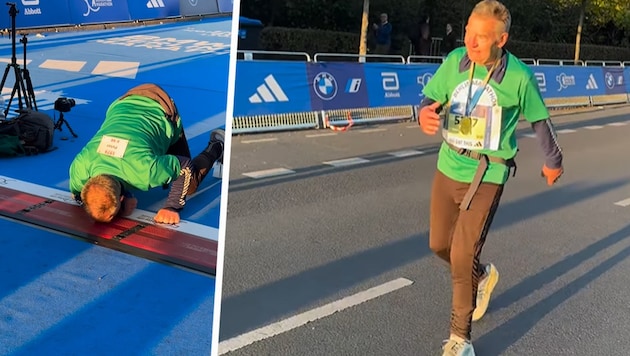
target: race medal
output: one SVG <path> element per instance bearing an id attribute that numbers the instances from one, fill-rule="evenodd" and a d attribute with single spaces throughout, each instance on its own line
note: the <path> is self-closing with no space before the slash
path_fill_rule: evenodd
<path id="1" fill-rule="evenodd" d="M 461 119 L 460 128 L 459 130 L 461 134 L 465 136 L 469 136 L 471 133 L 472 126 L 471 125 L 471 119 L 470 117 L 466 117 Z"/>

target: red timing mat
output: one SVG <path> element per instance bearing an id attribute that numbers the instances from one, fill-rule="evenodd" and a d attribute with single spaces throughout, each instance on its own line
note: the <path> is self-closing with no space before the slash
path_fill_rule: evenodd
<path id="1" fill-rule="evenodd" d="M 217 241 L 180 231 L 169 229 L 148 223 L 124 218 L 116 218 L 110 223 L 101 223 L 92 221 L 79 206 L 47 198 L 0 186 L 0 215 L 68 234 L 94 243 L 109 248 L 152 260 L 177 265 L 215 276 L 216 272 L 217 250 Z"/>

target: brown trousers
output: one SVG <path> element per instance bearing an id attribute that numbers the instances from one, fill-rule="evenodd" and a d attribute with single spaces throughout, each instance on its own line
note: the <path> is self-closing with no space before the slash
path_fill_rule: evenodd
<path id="1" fill-rule="evenodd" d="M 431 250 L 439 257 L 448 263 L 451 271 L 453 292 L 452 296 L 451 333 L 470 340 L 472 314 L 476 306 L 476 297 L 478 281 L 484 272 L 479 260 L 486 236 L 500 201 L 503 190 L 503 185 L 484 183 L 480 185 L 471 202 L 469 209 L 464 211 L 460 210 L 459 206 L 470 185 L 452 180 L 437 170 L 434 179 L 432 189 L 430 212 L 430 231 L 429 242 Z"/>

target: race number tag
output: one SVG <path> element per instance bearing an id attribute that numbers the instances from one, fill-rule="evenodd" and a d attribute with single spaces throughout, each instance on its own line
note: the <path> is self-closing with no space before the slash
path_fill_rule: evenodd
<path id="1" fill-rule="evenodd" d="M 97 150 L 98 153 L 105 155 L 119 158 L 123 157 L 127 147 L 129 140 L 121 139 L 105 135 L 102 138 Z"/>
<path id="2" fill-rule="evenodd" d="M 495 106 L 477 106 L 471 116 L 465 116 L 452 110 L 448 112 L 445 122 L 445 126 L 443 132 L 444 139 L 449 143 L 459 148 L 475 150 L 498 150 L 500 141 L 502 114 L 501 107 Z"/>

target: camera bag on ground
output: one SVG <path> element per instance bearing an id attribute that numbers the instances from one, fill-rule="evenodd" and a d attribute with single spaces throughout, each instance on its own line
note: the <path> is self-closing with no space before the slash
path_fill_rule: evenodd
<path id="1" fill-rule="evenodd" d="M 29 155 L 48 152 L 53 150 L 54 122 L 52 118 L 44 113 L 28 109 L 23 111 L 16 117 L 9 120 L 0 121 L 0 156 L 16 156 Z"/>

